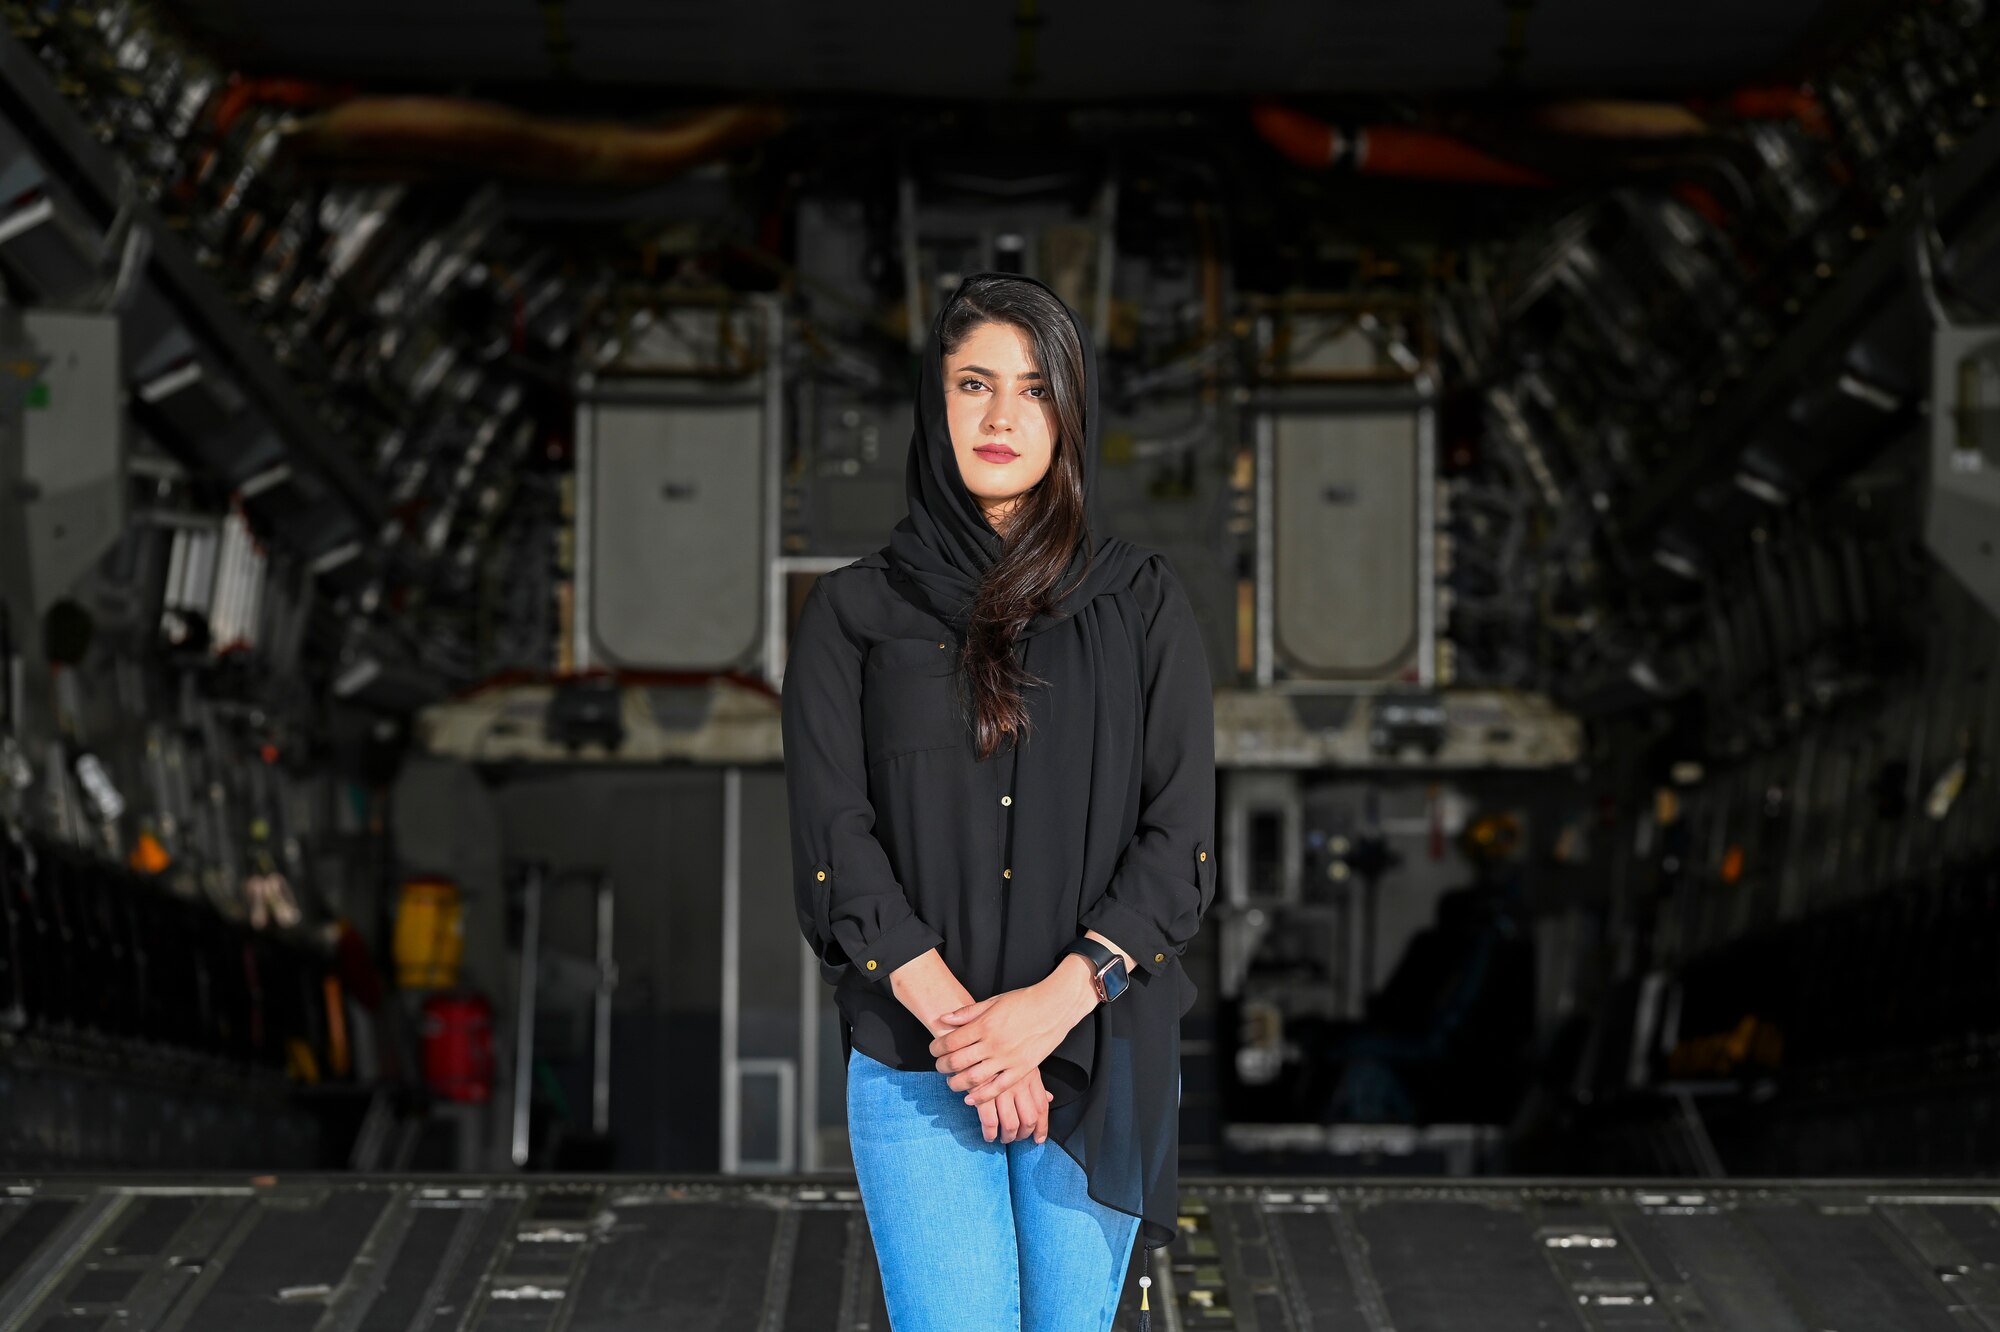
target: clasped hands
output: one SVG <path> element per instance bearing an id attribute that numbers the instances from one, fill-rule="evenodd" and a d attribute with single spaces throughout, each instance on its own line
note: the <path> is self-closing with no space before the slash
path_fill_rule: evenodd
<path id="1" fill-rule="evenodd" d="M 1016 1141 L 1032 1134 L 1037 1144 L 1047 1140 L 1047 1107 L 1054 1097 L 1043 1084 L 1038 1065 L 1058 1046 L 1081 1016 L 1068 991 L 1054 979 L 1000 993 L 939 1015 L 952 1028 L 934 1038 L 929 1045 L 939 1071 L 948 1074 L 947 1085 L 966 1094 L 966 1102 L 978 1111 L 986 1140 Z"/>

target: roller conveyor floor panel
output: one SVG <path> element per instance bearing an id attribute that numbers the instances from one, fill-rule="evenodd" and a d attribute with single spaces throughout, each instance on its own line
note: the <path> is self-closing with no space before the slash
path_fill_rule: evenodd
<path id="1" fill-rule="evenodd" d="M 0 1175 L 0 1330 L 230 1329 L 234 1332 L 443 1332 L 460 1329 L 890 1332 L 864 1217 L 851 1179 L 556 1176 L 517 1177 Z M 1277 1332 L 1536 1332 L 1545 1329 L 1702 1329 L 1709 1332 L 1946 1332 L 2000 1327 L 2000 1187 L 1920 1182 L 1397 1182 L 1255 1177 L 1184 1182 L 1180 1238 L 1153 1266 L 1152 1327 Z M 1137 1327 L 1137 1256 L 1116 1326 Z"/>

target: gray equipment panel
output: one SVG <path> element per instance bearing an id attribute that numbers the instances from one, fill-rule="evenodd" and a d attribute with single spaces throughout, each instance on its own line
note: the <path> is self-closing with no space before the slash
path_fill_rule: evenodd
<path id="1" fill-rule="evenodd" d="M 125 421 L 122 406 L 119 328 L 117 315 L 31 309 L 23 314 L 23 326 L 35 358 L 43 363 L 22 415 L 22 480 L 26 488 L 23 515 L 36 616 L 68 592 L 120 537 L 125 517 Z"/>
<path id="2" fill-rule="evenodd" d="M 1924 539 L 1934 554 L 1994 615 L 2000 615 L 2000 326 L 1940 328 L 1934 332 L 1929 502 Z"/>
<path id="3" fill-rule="evenodd" d="M 713 404 L 639 397 L 594 399 L 580 407 L 579 486 L 587 488 L 578 537 L 586 558 L 588 663 L 638 669 L 718 669 L 741 663 L 760 643 L 763 575 L 766 411 L 761 401 L 720 399 Z"/>
<path id="4" fill-rule="evenodd" d="M 1278 415 L 1274 420 L 1275 501 L 1274 640 L 1279 659 L 1289 673 L 1356 679 L 1393 679 L 1414 662 L 1420 641 L 1418 565 L 1419 521 L 1419 433 L 1412 413 L 1380 415 Z"/>

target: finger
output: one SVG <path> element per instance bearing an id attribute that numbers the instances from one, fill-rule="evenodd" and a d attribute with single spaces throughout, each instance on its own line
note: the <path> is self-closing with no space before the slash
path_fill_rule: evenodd
<path id="1" fill-rule="evenodd" d="M 969 1057 L 960 1057 L 958 1068 L 940 1070 L 947 1073 L 947 1085 L 960 1092 L 969 1091 L 987 1081 L 1001 1066 L 997 1058 L 989 1054 L 980 1054 Z"/>
<path id="2" fill-rule="evenodd" d="M 996 1068 L 995 1072 L 984 1082 L 972 1089 L 970 1096 L 976 1105 L 980 1099 L 990 1099 L 1003 1093 L 1024 1075 L 1020 1069 Z"/>
<path id="3" fill-rule="evenodd" d="M 1001 1141 L 1011 1143 L 1020 1135 L 1021 1123 L 1018 1111 L 1011 1097 L 1002 1097 L 995 1100 L 1001 1131 Z"/>
<path id="4" fill-rule="evenodd" d="M 992 1001 L 992 996 L 950 1011 L 941 1017 L 956 1021 L 964 1021 L 983 1013 Z"/>
<path id="5" fill-rule="evenodd" d="M 962 1049 L 985 1038 L 987 1032 L 984 1027 L 976 1025 L 976 1019 L 968 1019 L 966 1024 L 957 1026 L 933 1039 L 932 1044 L 936 1052 L 941 1054 L 957 1049 Z"/>
<path id="6" fill-rule="evenodd" d="M 939 1071 L 949 1074 L 955 1074 L 975 1066 L 989 1054 L 984 1046 L 976 1044 L 959 1050 L 949 1051 L 939 1056 L 935 1064 Z"/>
<path id="7" fill-rule="evenodd" d="M 975 1017 L 954 1024 L 949 1030 L 934 1038 L 931 1044 L 935 1052 L 942 1054 L 954 1049 L 959 1049 L 985 1038 L 987 1030 Z"/>
<path id="8" fill-rule="evenodd" d="M 966 1065 L 950 1075 L 946 1084 L 954 1090 L 964 1092 L 971 1091 L 984 1085 L 1003 1067 L 996 1058 L 987 1057 Z"/>
<path id="9" fill-rule="evenodd" d="M 955 1029 L 933 1038 L 928 1047 L 932 1054 L 941 1055 L 960 1047 L 972 1040 L 977 1040 L 977 1033 L 961 1034 L 962 1029 Z"/>
<path id="10" fill-rule="evenodd" d="M 1034 1094 L 1033 1088 L 1016 1088 L 1014 1095 L 1021 1104 L 1020 1118 L 1022 1126 L 1021 1136 L 1025 1138 L 1032 1136 L 1038 1143 L 1045 1138 L 1046 1128 L 1045 1102 L 1042 1097 Z"/>
<path id="11" fill-rule="evenodd" d="M 999 1131 L 997 1109 L 989 1103 L 983 1103 L 976 1108 L 981 1123 L 983 1136 L 988 1143 L 994 1141 Z"/>

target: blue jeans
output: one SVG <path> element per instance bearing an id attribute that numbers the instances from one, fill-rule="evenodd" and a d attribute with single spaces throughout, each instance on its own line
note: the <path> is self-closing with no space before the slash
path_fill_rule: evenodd
<path id="1" fill-rule="evenodd" d="M 985 1141 L 977 1113 L 939 1070 L 897 1070 L 855 1049 L 849 1059 L 846 1096 L 852 1156 L 882 1279 L 891 1332 L 1109 1332 L 1124 1284 L 1140 1220 L 1090 1199 L 1081 1167 L 1055 1140 Z"/>

